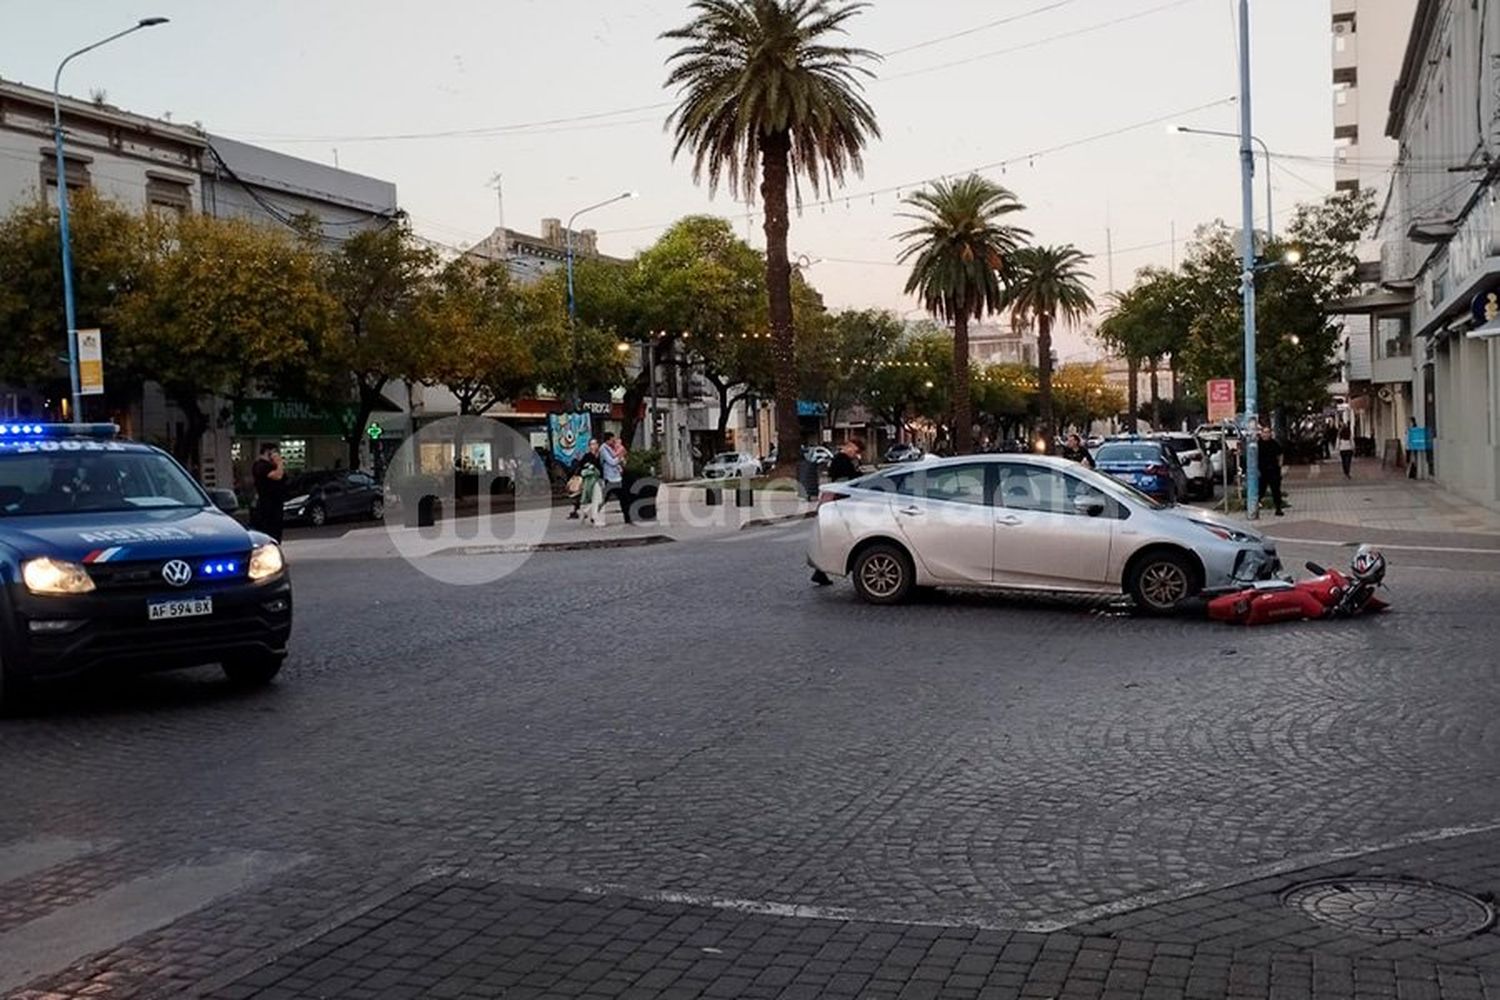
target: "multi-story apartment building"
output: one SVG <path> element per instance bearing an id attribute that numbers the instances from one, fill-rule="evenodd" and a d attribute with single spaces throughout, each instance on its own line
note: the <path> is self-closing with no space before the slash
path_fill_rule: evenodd
<path id="1" fill-rule="evenodd" d="M 1334 168 L 1335 188 L 1340 191 L 1371 189 L 1384 201 L 1392 187 L 1392 167 L 1400 147 L 1385 134 L 1390 94 L 1400 73 L 1405 44 L 1417 0 L 1331 0 Z M 1372 238 L 1360 247 L 1361 275 L 1366 279 L 1362 294 L 1343 304 L 1348 311 L 1342 318 L 1344 333 L 1339 356 L 1343 368 L 1335 392 L 1349 395 L 1354 436 L 1382 442 L 1400 438 L 1412 411 L 1411 382 L 1410 292 L 1378 288 L 1380 243 Z"/>
<path id="2" fill-rule="evenodd" d="M 1412 297 L 1409 318 L 1415 365 L 1411 393 L 1415 421 L 1426 427 L 1433 444 L 1429 467 L 1447 488 L 1485 503 L 1500 507 L 1500 207 L 1500 4 L 1500 0 L 1418 0 L 1401 67 L 1388 107 L 1386 135 L 1398 143 L 1399 150 L 1379 232 L 1382 243 L 1382 288 Z"/>

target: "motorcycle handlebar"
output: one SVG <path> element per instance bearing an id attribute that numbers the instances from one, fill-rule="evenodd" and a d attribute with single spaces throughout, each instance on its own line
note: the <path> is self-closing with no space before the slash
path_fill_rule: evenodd
<path id="1" fill-rule="evenodd" d="M 1319 576 L 1326 574 L 1327 572 L 1326 568 L 1312 561 L 1305 562 L 1305 568 L 1312 573 Z"/>

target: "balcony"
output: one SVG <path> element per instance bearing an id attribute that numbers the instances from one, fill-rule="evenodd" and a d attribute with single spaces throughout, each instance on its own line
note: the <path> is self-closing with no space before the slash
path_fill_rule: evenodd
<path id="1" fill-rule="evenodd" d="M 1415 269 L 1408 245 L 1404 238 L 1387 239 L 1381 246 L 1380 279 L 1382 285 L 1390 290 L 1410 291 L 1415 288 Z"/>

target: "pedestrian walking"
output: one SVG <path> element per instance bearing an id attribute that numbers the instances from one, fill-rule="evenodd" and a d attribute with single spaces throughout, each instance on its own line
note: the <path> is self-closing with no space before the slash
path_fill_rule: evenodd
<path id="1" fill-rule="evenodd" d="M 1354 456 L 1354 446 L 1350 427 L 1346 424 L 1341 426 L 1338 432 L 1337 447 L 1344 475 L 1346 479 L 1351 477 L 1352 460 Z"/>
<path id="2" fill-rule="evenodd" d="M 860 465 L 864 448 L 864 440 L 857 438 L 847 438 L 829 463 L 829 479 L 834 482 L 855 479 L 861 474 Z"/>
<path id="3" fill-rule="evenodd" d="M 1275 516 L 1284 516 L 1284 500 L 1282 486 L 1282 471 L 1283 445 L 1275 438 L 1271 426 L 1262 424 L 1259 430 L 1258 455 L 1259 489 L 1258 501 L 1263 498 L 1269 489 L 1272 496 Z"/>
<path id="4" fill-rule="evenodd" d="M 604 494 L 602 457 L 602 446 L 600 440 L 596 438 L 590 440 L 587 451 L 579 460 L 579 494 L 583 508 L 582 518 L 593 526 L 603 526 L 602 513 Z"/>
<path id="5" fill-rule="evenodd" d="M 1065 459 L 1079 463 L 1091 469 L 1095 467 L 1094 461 L 1088 450 L 1084 445 L 1080 435 L 1076 433 L 1069 433 L 1066 443 L 1060 450 L 1060 456 Z"/>
<path id="6" fill-rule="evenodd" d="M 267 442 L 261 446 L 260 456 L 252 465 L 251 470 L 255 488 L 255 500 L 251 512 L 250 522 L 252 527 L 268 535 L 279 543 L 283 535 L 284 504 L 286 497 L 286 472 L 283 459 L 279 451 L 279 444 Z"/>
<path id="7" fill-rule="evenodd" d="M 603 436 L 599 452 L 603 478 L 604 501 L 606 505 L 612 497 L 618 500 L 624 522 L 629 524 L 631 520 L 627 497 L 624 490 L 623 473 L 626 451 L 623 443 L 612 433 L 606 432 Z"/>
<path id="8" fill-rule="evenodd" d="M 589 487 L 598 485 L 602 480 L 602 468 L 599 456 L 599 440 L 591 439 L 582 455 L 575 459 L 569 469 L 568 492 L 574 501 L 568 519 L 579 519 L 584 504 L 592 504 L 593 495 Z"/>

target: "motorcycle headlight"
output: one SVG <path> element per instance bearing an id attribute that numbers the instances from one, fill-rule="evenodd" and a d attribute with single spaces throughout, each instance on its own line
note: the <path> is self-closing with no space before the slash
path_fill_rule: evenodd
<path id="1" fill-rule="evenodd" d="M 283 571 L 285 567 L 285 561 L 279 546 L 274 543 L 267 543 L 252 550 L 247 572 L 248 578 L 252 581 L 259 581 L 271 578 Z"/>
<path id="2" fill-rule="evenodd" d="M 83 594 L 95 590 L 94 583 L 83 566 L 76 563 L 43 557 L 26 561 L 22 567 L 23 582 L 31 593 L 39 595 L 59 596 Z"/>

